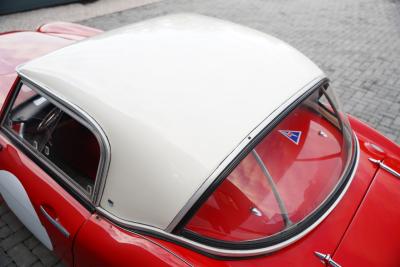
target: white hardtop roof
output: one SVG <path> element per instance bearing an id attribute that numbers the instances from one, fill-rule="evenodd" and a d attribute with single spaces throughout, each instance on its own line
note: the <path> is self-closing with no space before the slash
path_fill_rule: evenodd
<path id="1" fill-rule="evenodd" d="M 91 116 L 102 128 L 107 136 L 111 147 L 111 161 L 104 191 L 100 205 L 111 214 L 127 221 L 165 229 L 200 187 L 223 161 L 242 141 L 256 127 L 286 100 L 312 81 L 323 75 L 320 69 L 302 54 L 285 43 L 263 33 L 225 21 L 193 14 L 176 14 L 152 19 L 107 32 L 64 48 L 29 62 L 18 69 L 20 73 L 37 84 L 41 85 L 55 95 L 74 104 Z M 112 207 L 106 202 L 110 199 L 115 203 Z"/>

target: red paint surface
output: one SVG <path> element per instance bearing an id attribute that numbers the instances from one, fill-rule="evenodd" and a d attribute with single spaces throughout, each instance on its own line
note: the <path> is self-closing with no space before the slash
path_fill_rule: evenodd
<path id="1" fill-rule="evenodd" d="M 400 159 L 400 146 L 395 143 L 391 140 L 386 137 L 379 132 L 375 130 L 370 126 L 366 123 L 350 115 L 348 116 L 352 127 L 356 132 L 359 139 L 365 140 L 365 142 L 361 144 L 364 150 L 369 151 L 374 158 L 382 158 L 386 155 L 391 158 Z M 372 143 L 377 145 L 385 151 L 384 155 L 377 155 L 377 153 L 371 153 L 370 148 L 366 147 L 365 143 Z"/>
<path id="2" fill-rule="evenodd" d="M 142 267 L 169 266 L 189 266 L 185 262 L 168 251 L 164 247 L 157 243 L 136 234 L 124 230 L 115 226 L 107 220 L 100 218 L 96 218 L 96 215 L 92 215 L 89 220 L 82 228 L 76 240 L 74 249 L 75 259 L 75 263 L 77 267 L 95 266 L 138 266 Z"/>
<path id="3" fill-rule="evenodd" d="M 343 266 L 372 266 L 391 267 L 400 266 L 400 228 L 398 227 L 400 223 L 400 209 L 398 208 L 400 204 L 400 180 L 385 170 L 380 169 L 377 173 L 375 178 L 367 192 L 363 201 L 334 255 L 334 259 Z M 400 172 L 400 147 L 395 144 L 390 140 L 371 128 L 366 124 L 354 118 L 351 118 L 352 125 L 359 130 L 359 135 L 364 137 L 367 143 L 373 143 L 377 145 L 385 151 L 385 155 L 384 164 L 394 169 L 395 171 Z M 376 154 L 370 157 L 381 160 Z"/>
<path id="4" fill-rule="evenodd" d="M 13 88 L 15 84 L 16 86 L 17 74 L 15 73 L 9 73 L 11 74 L 1 75 L 0 76 L 0 107 L 1 113 L 2 115 L 4 110 L 3 110 L 5 106 L 4 104 L 10 95 L 11 88 Z M 0 68 L 1 70 L 1 65 Z"/>
<path id="5" fill-rule="evenodd" d="M 343 266 L 369 266 L 392 267 L 400 266 L 400 227 L 400 180 L 384 170 L 379 170 L 357 214 L 351 224 L 338 249 L 334 255 L 334 259 Z M 400 171 L 400 165 L 397 165 L 397 171 Z"/>
<path id="6" fill-rule="evenodd" d="M 68 22 L 52 22 L 40 26 L 37 30 L 39 32 L 47 33 L 52 34 L 58 34 L 72 36 L 90 37 L 98 34 L 102 32 L 101 30 L 82 25 L 77 24 Z"/>
<path id="7" fill-rule="evenodd" d="M 42 223 L 45 227 L 50 237 L 55 251 L 57 255 L 64 258 L 68 263 L 72 263 L 72 246 L 74 237 L 80 227 L 91 214 L 77 201 L 40 168 L 19 150 L 2 134 L 0 134 L 0 145 L 4 148 L 0 153 L 0 169 L 5 170 L 15 175 L 23 185 Z M 70 234 L 69 239 L 62 235 L 43 215 L 40 210 L 41 205 L 51 214 L 53 218 L 58 220 L 67 230 Z"/>
<path id="8" fill-rule="evenodd" d="M 46 54 L 54 50 L 72 43 L 74 41 L 55 37 L 46 34 L 35 32 L 16 32 L 14 33 L 0 34 L 0 75 L 15 73 L 16 66 L 36 57 Z"/>

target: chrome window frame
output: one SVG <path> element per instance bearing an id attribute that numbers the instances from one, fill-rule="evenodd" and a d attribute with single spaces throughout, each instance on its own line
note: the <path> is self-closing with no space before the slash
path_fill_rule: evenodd
<path id="1" fill-rule="evenodd" d="M 103 130 L 97 122 L 84 111 L 77 106 L 71 103 L 63 98 L 52 93 L 51 90 L 44 85 L 30 79 L 23 74 L 18 72 L 20 79 L 14 89 L 12 98 L 8 102 L 0 126 L 3 132 L 4 131 L 16 142 L 25 149 L 29 151 L 33 156 L 59 177 L 61 178 L 66 185 L 81 197 L 90 203 L 94 207 L 99 205 L 105 184 L 111 159 L 111 150 L 109 142 Z M 22 85 L 26 85 L 32 90 L 44 97 L 50 102 L 57 107 L 87 128 L 96 137 L 100 150 L 100 157 L 93 190 L 90 195 L 73 179 L 67 175 L 64 171 L 42 155 L 33 149 L 18 135 L 7 127 L 6 122 L 7 117 L 18 94 Z"/>

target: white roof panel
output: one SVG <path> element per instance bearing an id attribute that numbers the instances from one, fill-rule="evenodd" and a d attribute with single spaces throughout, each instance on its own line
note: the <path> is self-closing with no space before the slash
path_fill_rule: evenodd
<path id="1" fill-rule="evenodd" d="M 299 52 L 283 42 L 260 32 L 231 23 L 198 15 L 179 14 L 152 19 L 108 32 L 64 48 L 30 62 L 20 67 L 19 71 L 34 82 L 44 85 L 54 94 L 76 105 L 89 114 L 102 127 L 108 138 L 111 146 L 111 163 L 101 204 L 104 209 L 122 219 L 165 229 L 200 186 L 229 154 L 250 132 L 287 99 L 311 81 L 322 75 L 321 70 Z M 115 203 L 112 208 L 106 203 L 109 198 Z"/>

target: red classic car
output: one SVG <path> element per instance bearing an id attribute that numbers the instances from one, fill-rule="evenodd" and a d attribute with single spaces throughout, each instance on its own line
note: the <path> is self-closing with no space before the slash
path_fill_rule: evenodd
<path id="1" fill-rule="evenodd" d="M 300 52 L 271 36 L 231 23 L 198 15 L 176 14 L 149 20 L 104 33 L 98 30 L 70 23 L 54 23 L 43 25 L 34 32 L 11 32 L 0 35 L 0 94 L 1 116 L 0 145 L 0 193 L 10 208 L 36 237 L 71 266 L 324 266 L 400 266 L 400 260 L 400 147 L 362 122 L 344 113 L 324 73 Z"/>

